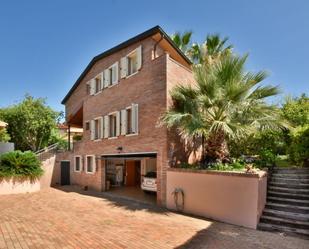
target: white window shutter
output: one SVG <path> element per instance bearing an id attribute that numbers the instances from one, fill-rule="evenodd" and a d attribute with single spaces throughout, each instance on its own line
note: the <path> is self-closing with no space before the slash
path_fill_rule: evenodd
<path id="1" fill-rule="evenodd" d="M 127 110 L 125 109 L 123 110 L 121 110 L 121 135 L 126 135 L 127 131 Z"/>
<path id="2" fill-rule="evenodd" d="M 94 140 L 95 136 L 95 122 L 96 121 L 92 120 L 90 122 L 90 132 L 91 140 Z"/>
<path id="3" fill-rule="evenodd" d="M 90 95 L 94 95 L 95 93 L 95 80 L 93 79 L 91 80 L 90 80 L 88 84 L 89 84 L 90 90 Z"/>
<path id="4" fill-rule="evenodd" d="M 108 138 L 109 136 L 109 116 L 107 115 L 105 116 L 104 117 L 104 138 Z"/>
<path id="5" fill-rule="evenodd" d="M 118 83 L 119 73 L 119 62 L 117 61 L 114 65 L 113 67 L 114 71 L 113 69 L 114 76 L 114 80 L 113 84 L 117 84 Z"/>
<path id="6" fill-rule="evenodd" d="M 106 88 L 110 85 L 110 78 L 109 69 L 105 69 L 107 70 L 104 70 L 104 85 L 103 83 L 105 89 Z"/>
<path id="7" fill-rule="evenodd" d="M 104 124 L 103 117 L 100 117 L 99 122 L 100 126 L 99 130 L 100 128 L 100 138 L 103 138 L 104 136 Z"/>
<path id="8" fill-rule="evenodd" d="M 121 71 L 120 74 L 121 78 L 125 78 L 127 75 L 127 71 L 128 71 L 127 69 L 128 65 L 127 61 L 127 57 L 122 57 L 120 61 L 120 67 Z"/>
<path id="9" fill-rule="evenodd" d="M 137 53 L 137 70 L 140 70 L 142 66 L 142 46 L 140 46 L 136 49 Z"/>
<path id="10" fill-rule="evenodd" d="M 116 114 L 116 136 L 119 136 L 120 134 L 120 114 L 119 110 Z"/>
<path id="11" fill-rule="evenodd" d="M 103 71 L 100 75 L 101 83 L 100 89 L 102 90 L 104 87 L 104 73 Z"/>
<path id="12" fill-rule="evenodd" d="M 132 129 L 133 133 L 138 133 L 138 104 L 132 104 Z"/>

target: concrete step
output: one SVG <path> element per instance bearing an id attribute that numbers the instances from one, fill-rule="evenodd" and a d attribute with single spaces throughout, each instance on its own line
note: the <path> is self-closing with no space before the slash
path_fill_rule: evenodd
<path id="1" fill-rule="evenodd" d="M 298 205 L 284 204 L 271 202 L 267 202 L 266 204 L 266 208 L 275 210 L 286 211 L 296 213 L 309 214 L 309 207 L 297 206 Z"/>
<path id="2" fill-rule="evenodd" d="M 309 193 L 309 189 L 296 189 L 281 187 L 269 185 L 268 188 L 269 191 L 273 191 L 287 193 L 297 194 L 308 195 Z"/>
<path id="3" fill-rule="evenodd" d="M 265 208 L 263 212 L 263 215 L 268 216 L 282 218 L 291 219 L 297 221 L 305 221 L 309 222 L 309 215 L 307 214 L 302 214 L 290 212 L 284 211 L 276 210 Z"/>
<path id="4" fill-rule="evenodd" d="M 299 206 L 309 207 L 309 200 L 302 200 L 286 198 L 270 196 L 268 196 L 267 199 L 267 201 L 275 203 L 287 204 Z"/>
<path id="5" fill-rule="evenodd" d="M 271 224 L 263 223 L 262 222 L 258 224 L 258 229 L 260 230 L 274 232 L 279 232 L 288 235 L 300 237 L 304 239 L 309 239 L 309 230 L 305 229 L 292 228 L 280 225 Z"/>
<path id="6" fill-rule="evenodd" d="M 303 184 L 309 184 L 309 179 L 305 179 L 289 178 L 272 177 L 271 180 L 273 182 L 281 183 L 294 184 L 302 183 Z"/>
<path id="7" fill-rule="evenodd" d="M 260 219 L 260 222 L 269 224 L 282 225 L 287 227 L 304 229 L 307 230 L 309 230 L 309 221 L 299 221 L 292 219 L 277 217 L 262 215 Z"/>
<path id="8" fill-rule="evenodd" d="M 267 197 L 268 196 L 278 197 L 291 199 L 304 200 L 309 200 L 309 195 L 307 194 L 290 193 L 286 193 L 282 192 L 269 190 L 267 193 Z"/>
<path id="9" fill-rule="evenodd" d="M 273 177 L 277 178 L 292 179 L 309 179 L 309 174 L 291 174 L 277 173 L 273 173 L 272 176 Z"/>
<path id="10" fill-rule="evenodd" d="M 285 188 L 300 189 L 309 190 L 309 184 L 299 183 L 284 183 L 276 182 L 271 179 L 271 181 L 269 183 L 270 186 L 282 187 Z"/>

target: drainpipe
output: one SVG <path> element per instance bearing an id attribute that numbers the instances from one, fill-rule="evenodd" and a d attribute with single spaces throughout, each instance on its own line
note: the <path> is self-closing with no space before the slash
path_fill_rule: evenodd
<path id="1" fill-rule="evenodd" d="M 156 58 L 156 52 L 157 46 L 164 38 L 164 34 L 161 34 L 161 38 L 155 43 L 154 48 L 154 58 Z"/>
<path id="2" fill-rule="evenodd" d="M 70 142 L 71 139 L 70 138 L 71 134 L 70 129 L 70 125 L 68 125 L 68 149 L 70 152 L 71 148 L 71 140 Z"/>

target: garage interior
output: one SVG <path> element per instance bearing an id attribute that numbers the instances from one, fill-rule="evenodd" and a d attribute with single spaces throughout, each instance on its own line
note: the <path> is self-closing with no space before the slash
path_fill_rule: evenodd
<path id="1" fill-rule="evenodd" d="M 113 156 L 109 155 L 104 157 L 105 161 L 105 178 L 106 190 L 116 196 L 125 197 L 149 203 L 154 204 L 156 203 L 156 192 L 146 192 L 141 188 L 141 184 L 145 175 L 149 172 L 156 172 L 156 154 L 130 155 L 118 155 Z"/>

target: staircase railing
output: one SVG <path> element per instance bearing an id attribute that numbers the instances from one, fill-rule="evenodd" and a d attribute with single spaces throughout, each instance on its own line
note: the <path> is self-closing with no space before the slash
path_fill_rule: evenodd
<path id="1" fill-rule="evenodd" d="M 38 152 L 35 152 L 36 155 L 40 161 L 43 161 L 55 155 L 57 151 L 58 145 L 58 143 L 54 143 L 56 144 L 53 144 L 47 147 L 37 151 Z"/>

